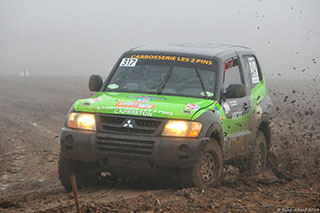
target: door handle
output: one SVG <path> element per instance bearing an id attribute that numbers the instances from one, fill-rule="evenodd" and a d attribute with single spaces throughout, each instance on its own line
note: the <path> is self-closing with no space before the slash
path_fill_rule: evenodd
<path id="1" fill-rule="evenodd" d="M 244 103 L 243 108 L 245 110 L 247 110 L 249 107 L 250 106 L 246 103 Z"/>

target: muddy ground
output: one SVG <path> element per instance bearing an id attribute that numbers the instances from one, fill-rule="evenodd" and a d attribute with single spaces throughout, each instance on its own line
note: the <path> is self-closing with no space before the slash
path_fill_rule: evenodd
<path id="1" fill-rule="evenodd" d="M 282 77 L 267 80 L 270 95 L 273 101 L 275 113 L 274 117 L 273 142 L 268 170 L 263 174 L 253 177 L 241 174 L 236 167 L 226 167 L 225 175 L 222 185 L 213 189 L 201 191 L 195 188 L 180 189 L 174 186 L 159 187 L 150 182 L 141 181 L 127 182 L 120 182 L 112 186 L 105 185 L 79 190 L 79 200 L 83 212 L 277 212 L 320 212 L 320 89 L 319 80 L 289 80 Z M 65 191 L 58 180 L 57 165 L 59 153 L 59 134 L 66 114 L 73 102 L 77 99 L 90 96 L 87 87 L 87 78 L 77 77 L 30 77 L 26 83 L 22 77 L 0 76 L 0 212 L 74 212 L 75 208 L 72 194 Z"/>

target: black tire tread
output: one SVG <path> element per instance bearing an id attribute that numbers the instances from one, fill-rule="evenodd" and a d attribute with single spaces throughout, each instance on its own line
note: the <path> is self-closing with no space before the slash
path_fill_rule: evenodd
<path id="1" fill-rule="evenodd" d="M 250 153 L 248 165 L 247 164 L 248 169 L 247 173 L 250 175 L 255 175 L 260 172 L 257 169 L 257 162 L 256 155 L 260 148 L 260 143 L 264 143 L 263 144 L 265 151 L 265 156 L 264 163 L 263 167 L 265 168 L 267 164 L 267 147 L 266 140 L 265 136 L 262 131 L 258 130 L 255 140 L 254 144 L 252 147 L 251 153 Z"/>
<path id="2" fill-rule="evenodd" d="M 219 165 L 218 174 L 217 172 L 216 177 L 212 183 L 208 184 L 203 183 L 199 173 L 199 167 L 201 163 L 201 161 L 197 162 L 192 168 L 181 169 L 180 175 L 180 179 L 182 187 L 190 187 L 194 186 L 201 189 L 208 188 L 216 186 L 220 184 L 222 179 L 223 163 L 223 156 L 221 148 L 215 139 L 210 139 L 206 146 L 203 154 L 208 151 L 214 151 L 218 159 Z"/>
<path id="3" fill-rule="evenodd" d="M 73 163 L 71 159 L 66 158 L 60 154 L 58 165 L 58 172 L 60 181 L 63 187 L 68 191 L 72 191 L 71 177 L 74 172 Z"/>

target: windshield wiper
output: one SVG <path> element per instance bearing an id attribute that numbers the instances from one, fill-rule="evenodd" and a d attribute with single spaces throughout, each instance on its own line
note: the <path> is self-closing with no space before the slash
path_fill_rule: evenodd
<path id="1" fill-rule="evenodd" d="M 162 81 L 158 89 L 157 88 L 156 94 L 161 94 L 161 93 L 165 87 L 173 71 L 175 63 L 175 60 L 173 64 L 170 68 L 170 69 L 166 74 L 166 78 L 164 79 L 162 79 Z"/>
<path id="2" fill-rule="evenodd" d="M 197 68 L 195 64 L 193 64 L 197 74 L 198 78 L 199 78 L 202 89 L 205 95 L 206 100 L 208 97 L 204 84 L 199 73 Z"/>

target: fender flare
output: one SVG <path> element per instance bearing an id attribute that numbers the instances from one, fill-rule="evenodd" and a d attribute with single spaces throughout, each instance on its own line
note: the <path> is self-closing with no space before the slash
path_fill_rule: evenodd
<path id="1" fill-rule="evenodd" d="M 200 116 L 194 121 L 198 121 L 202 123 L 204 128 L 202 133 L 200 137 L 208 139 L 202 144 L 201 143 L 201 148 L 203 151 L 210 138 L 214 138 L 218 143 L 222 150 L 223 148 L 224 136 L 223 131 L 223 127 L 222 123 L 220 119 L 213 110 L 207 110 Z"/>

